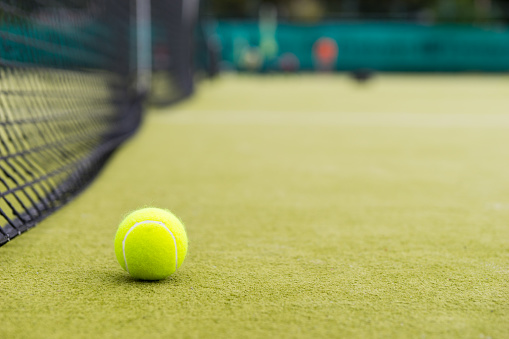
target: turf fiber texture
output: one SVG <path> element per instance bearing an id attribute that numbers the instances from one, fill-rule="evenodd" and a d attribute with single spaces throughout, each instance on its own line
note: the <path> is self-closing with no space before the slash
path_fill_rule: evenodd
<path id="1" fill-rule="evenodd" d="M 139 133 L 117 152 L 96 181 L 77 199 L 26 234 L 0 249 L 1 338 L 269 338 L 509 338 L 509 79 L 501 76 L 380 76 L 361 86 L 345 76 L 225 76 L 211 83 L 204 82 L 193 99 L 170 109 L 150 111 Z M 186 225 L 190 241 L 188 256 L 178 272 L 165 281 L 141 283 L 130 278 L 116 262 L 112 242 L 119 222 L 127 212 L 146 205 L 171 209 Z"/>

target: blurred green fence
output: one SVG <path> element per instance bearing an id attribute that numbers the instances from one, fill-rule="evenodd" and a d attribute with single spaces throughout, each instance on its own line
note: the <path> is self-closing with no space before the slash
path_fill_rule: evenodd
<path id="1" fill-rule="evenodd" d="M 449 72 L 466 71 L 493 72 L 509 70 L 509 27 L 487 28 L 462 25 L 425 25 L 409 23 L 324 23 L 311 25 L 280 23 L 271 36 L 256 22 L 234 21 L 220 21 L 211 29 L 216 33 L 220 43 L 222 59 L 227 68 L 262 70 L 279 69 L 284 66 L 284 61 L 293 61 L 293 67 L 302 70 L 312 70 L 317 68 L 317 61 L 313 53 L 313 47 L 317 40 L 323 37 L 332 38 L 337 44 L 337 58 L 332 67 L 337 70 L 351 70 L 366 68 L 384 71 L 406 71 L 417 72 L 426 71 Z"/>
<path id="2" fill-rule="evenodd" d="M 97 24 L 78 25 L 69 23 L 64 31 L 61 27 L 56 28 L 46 25 L 31 23 L 6 24 L 2 23 L 0 27 L 0 61 L 7 64 L 42 65 L 47 67 L 66 68 L 94 68 L 103 67 L 107 56 L 99 54 L 90 47 L 98 37 L 107 36 L 106 26 Z M 79 35 L 82 39 L 75 39 Z"/>

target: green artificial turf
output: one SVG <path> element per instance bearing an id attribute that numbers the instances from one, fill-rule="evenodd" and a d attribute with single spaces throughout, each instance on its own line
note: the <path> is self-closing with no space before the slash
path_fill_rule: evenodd
<path id="1" fill-rule="evenodd" d="M 0 338 L 485 338 L 509 338 L 509 79 L 499 76 L 380 76 L 364 86 L 342 76 L 297 76 L 225 76 L 213 82 L 203 82 L 196 97 L 173 108 L 150 111 L 138 134 L 117 152 L 94 183 L 80 197 L 30 231 L 0 249 Z M 185 263 L 175 275 L 161 282 L 140 282 L 130 279 L 114 259 L 113 238 L 120 219 L 130 210 L 147 205 L 169 208 L 186 223 L 191 246 Z"/>

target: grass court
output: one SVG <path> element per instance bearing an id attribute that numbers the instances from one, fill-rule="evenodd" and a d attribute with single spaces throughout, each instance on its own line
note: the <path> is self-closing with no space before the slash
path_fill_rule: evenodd
<path id="1" fill-rule="evenodd" d="M 75 200 L 30 231 L 0 249 L 1 338 L 468 338 L 509 338 L 509 80 L 503 76 L 380 75 L 367 84 L 359 84 L 345 76 L 327 75 L 264 76 L 224 75 L 217 80 L 202 82 L 195 97 L 171 108 L 151 109 L 136 136 L 118 150 L 93 184 Z M 185 222 L 190 242 L 188 257 L 177 273 L 162 282 L 141 282 L 131 279 L 116 262 L 112 243 L 118 223 L 128 211 L 145 206 L 167 207 Z"/>

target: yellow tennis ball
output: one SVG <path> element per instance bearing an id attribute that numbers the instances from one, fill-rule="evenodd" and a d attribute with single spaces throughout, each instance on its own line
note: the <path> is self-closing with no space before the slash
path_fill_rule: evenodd
<path id="1" fill-rule="evenodd" d="M 175 272 L 182 264 L 187 253 L 188 241 L 184 226 L 180 220 L 169 211 L 157 208 L 145 208 L 135 211 L 126 216 L 119 226 L 114 241 L 116 257 L 119 263 L 132 277 L 142 280 L 158 280 L 166 278 Z"/>

